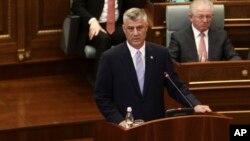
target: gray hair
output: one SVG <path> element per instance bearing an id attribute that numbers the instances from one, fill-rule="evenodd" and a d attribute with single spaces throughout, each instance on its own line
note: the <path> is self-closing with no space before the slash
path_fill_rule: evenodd
<path id="1" fill-rule="evenodd" d="M 213 13 L 213 2 L 212 4 L 211 0 L 194 0 L 190 5 L 189 12 L 190 10 L 190 13 L 194 14 L 195 13 L 195 9 L 196 11 L 198 6 L 199 7 L 201 5 L 206 5 L 210 7 Z"/>
<path id="2" fill-rule="evenodd" d="M 137 8 L 131 8 L 129 9 L 124 13 L 123 18 L 123 22 L 125 22 L 127 20 L 132 20 L 134 21 L 141 18 L 147 23 L 147 16 L 144 10 L 145 9 Z"/>

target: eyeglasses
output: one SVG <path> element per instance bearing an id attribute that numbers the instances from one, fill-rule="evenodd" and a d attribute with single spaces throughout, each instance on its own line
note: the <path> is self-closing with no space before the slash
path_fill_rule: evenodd
<path id="1" fill-rule="evenodd" d="M 194 17 L 200 20 L 207 19 L 208 21 L 212 20 L 213 16 L 214 15 L 194 15 Z"/>

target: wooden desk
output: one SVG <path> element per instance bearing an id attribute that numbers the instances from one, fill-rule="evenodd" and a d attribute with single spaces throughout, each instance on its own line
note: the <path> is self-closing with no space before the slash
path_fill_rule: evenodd
<path id="1" fill-rule="evenodd" d="M 217 111 L 226 115 L 234 117 L 235 119 L 232 123 L 241 123 L 250 124 L 250 61 L 217 61 L 219 62 L 197 63 L 176 63 L 175 66 L 180 78 L 186 83 L 190 90 L 202 103 L 210 105 L 213 110 Z"/>

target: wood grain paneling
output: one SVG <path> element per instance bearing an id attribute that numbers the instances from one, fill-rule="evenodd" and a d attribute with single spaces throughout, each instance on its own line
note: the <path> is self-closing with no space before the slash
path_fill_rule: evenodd
<path id="1" fill-rule="evenodd" d="M 16 47 L 17 38 L 16 40 L 17 35 L 16 26 L 17 25 L 16 20 L 16 7 L 15 9 L 16 4 L 14 0 L 0 0 L 0 8 L 1 6 L 0 13 L 0 53 L 2 53 L 6 52 L 7 53 L 12 52 L 16 50 L 15 45 Z"/>
<path id="2" fill-rule="evenodd" d="M 0 91 L 1 89 L 0 98 L 0 141 L 71 141 L 78 139 L 82 141 L 90 141 L 94 134 L 95 124 L 104 119 L 97 107 L 93 97 L 93 88 L 86 78 L 86 74 L 89 70 L 84 66 L 88 63 L 83 59 L 67 59 L 69 60 L 44 62 L 36 63 L 0 66 Z"/>
<path id="3" fill-rule="evenodd" d="M 250 65 L 250 61 L 215 61 L 217 62 L 197 63 L 176 63 L 176 69 L 180 77 L 186 84 L 190 90 L 202 103 L 207 104 L 215 111 L 220 111 L 220 112 L 229 114 L 235 118 L 234 124 L 241 123 L 250 124 L 250 97 L 249 93 L 250 89 L 250 77 L 249 73 Z M 241 120 L 240 116 L 244 116 L 243 121 Z M 245 120 L 247 116 L 249 120 Z"/>
<path id="4" fill-rule="evenodd" d="M 104 122 L 98 124 L 97 129 L 96 135 L 93 141 L 166 141 L 164 140 L 173 141 L 229 141 L 229 124 L 232 120 L 231 118 L 215 113 L 210 113 L 208 114 L 199 114 L 183 116 L 179 116 L 160 119 L 155 120 L 144 123 L 138 126 L 133 126 L 132 128 L 126 129 L 120 127 L 112 123 Z M 189 128 L 192 127 L 192 130 Z M 195 135 L 192 134 L 195 133 Z"/>
<path id="5" fill-rule="evenodd" d="M 52 2 L 49 0 L 28 0 L 27 4 L 31 5 L 27 11 L 27 22 L 28 38 L 31 40 L 39 40 L 39 38 L 43 38 L 40 36 L 46 35 L 53 36 L 53 34 L 58 34 L 58 30 L 59 32 L 61 30 L 61 26 L 65 16 L 69 13 L 70 8 L 69 7 L 69 1 L 67 0 L 55 0 Z"/>
<path id="6" fill-rule="evenodd" d="M 61 58 L 65 57 L 63 56 L 59 53 L 61 51 L 59 47 L 60 44 L 61 26 L 65 16 L 69 13 L 70 10 L 69 5 L 69 0 L 56 0 L 52 1 L 48 0 L 27 0 L 27 4 L 29 7 L 26 12 L 27 22 L 26 26 L 27 30 L 27 35 L 26 33 L 27 41 L 27 45 L 26 45 L 28 50 L 31 50 L 31 55 L 38 53 L 41 54 L 41 58 L 51 57 L 53 56 L 48 56 L 48 54 L 44 54 L 46 50 L 49 51 L 54 52 L 54 58 Z M 39 59 L 37 55 L 35 59 Z"/>
<path id="7" fill-rule="evenodd" d="M 60 42 L 62 23 L 65 16 L 70 12 L 69 0 L 9 0 L 0 0 L 0 55 L 0 64 L 20 63 L 20 61 L 39 61 L 47 60 L 64 59 L 65 57 L 60 48 Z"/>

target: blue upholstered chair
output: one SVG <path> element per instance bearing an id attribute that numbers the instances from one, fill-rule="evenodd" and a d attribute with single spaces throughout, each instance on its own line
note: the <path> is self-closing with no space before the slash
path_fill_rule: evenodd
<path id="1" fill-rule="evenodd" d="M 190 22 L 188 15 L 189 11 L 189 5 L 168 5 L 170 6 L 166 6 L 166 28 L 166 47 L 168 47 L 170 42 L 171 34 L 174 32 L 184 28 L 191 23 Z M 214 4 L 214 15 L 213 19 L 212 24 L 211 26 L 219 28 L 224 28 L 224 5 L 220 4 Z"/>
<path id="2" fill-rule="evenodd" d="M 77 15 L 73 15 L 71 12 L 70 14 L 66 16 L 63 23 L 61 41 L 61 48 L 64 52 L 66 55 L 75 56 L 84 56 L 87 58 L 95 58 L 96 56 L 96 49 L 93 47 L 89 45 L 83 45 L 82 47 L 82 51 L 81 49 L 77 49 L 78 28 L 80 25 L 79 26 L 80 17 Z M 70 5 L 72 5 L 73 0 L 70 0 Z"/>

